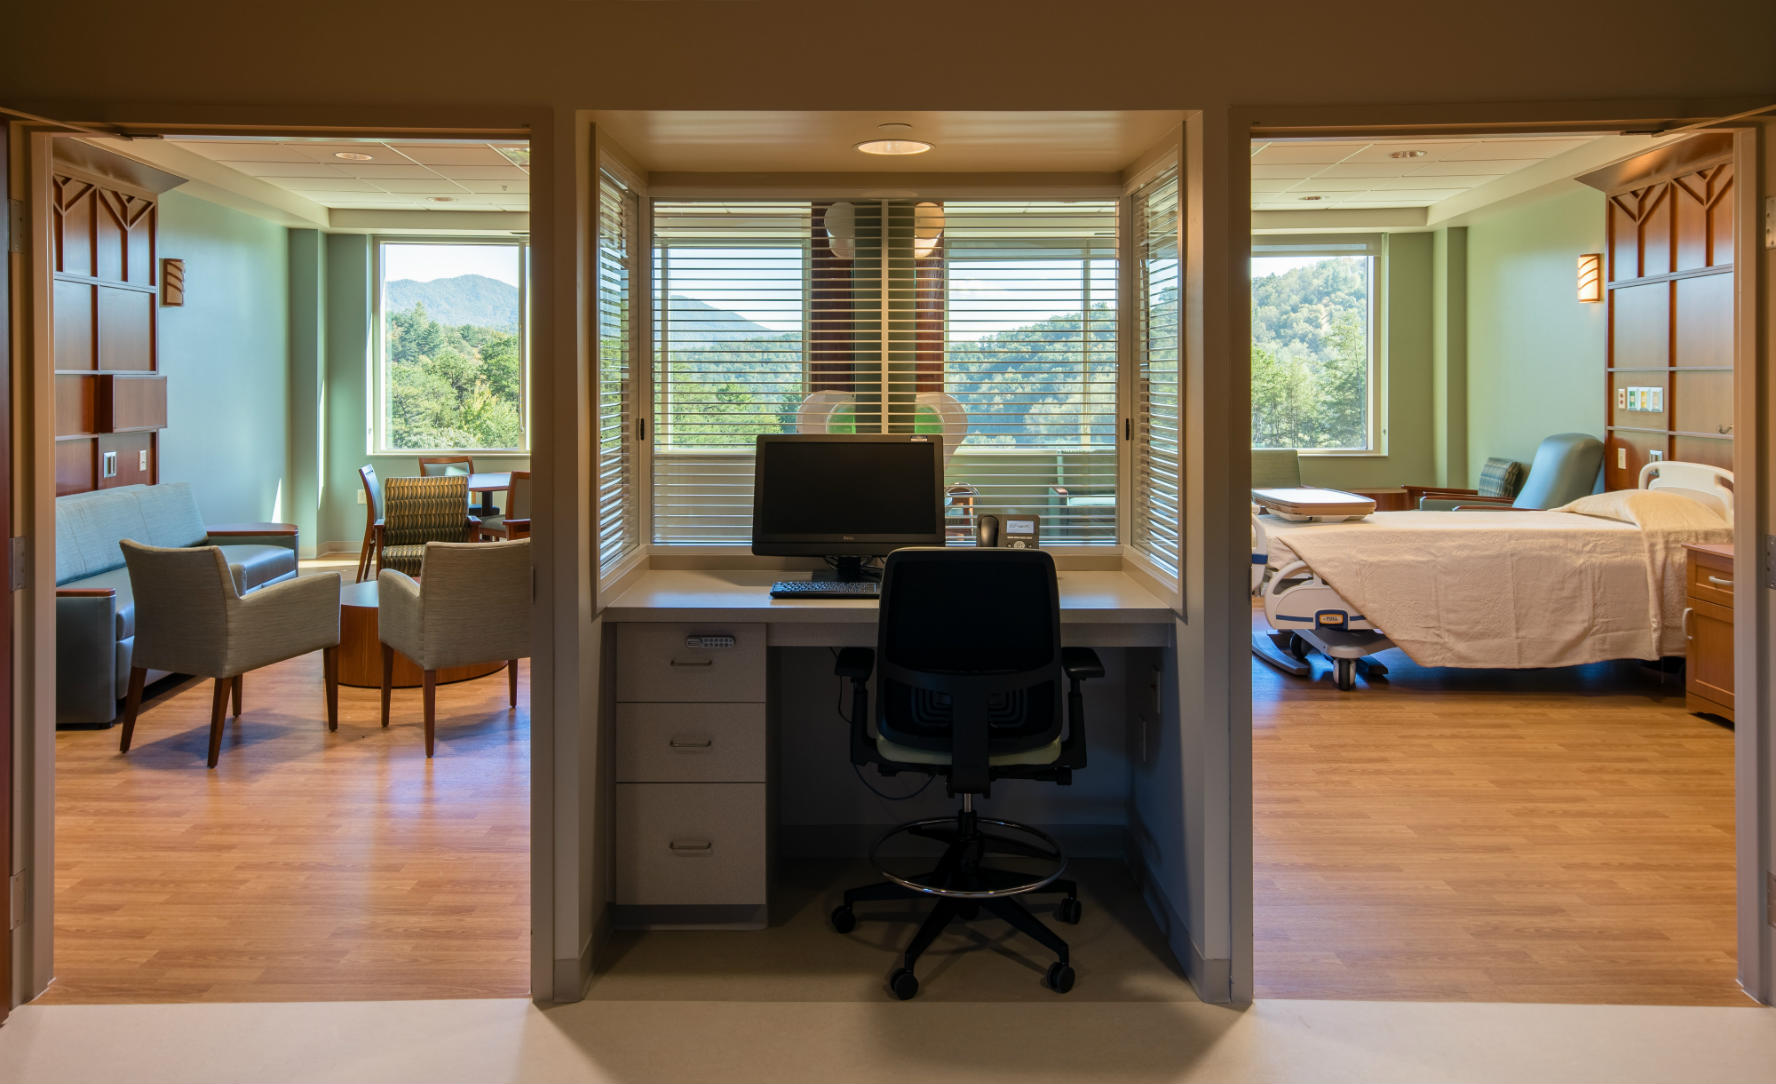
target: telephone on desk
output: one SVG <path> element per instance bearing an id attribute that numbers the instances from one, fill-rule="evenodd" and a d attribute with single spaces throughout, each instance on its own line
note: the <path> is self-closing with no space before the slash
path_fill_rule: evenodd
<path id="1" fill-rule="evenodd" d="M 1039 548 L 1039 515 L 1024 515 L 1001 517 L 990 514 L 983 514 L 977 519 L 976 534 L 976 548 L 992 547 L 996 548 L 1029 549 Z"/>

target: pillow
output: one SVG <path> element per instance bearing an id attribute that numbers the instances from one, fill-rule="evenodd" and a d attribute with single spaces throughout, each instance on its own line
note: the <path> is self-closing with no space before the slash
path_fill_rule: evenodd
<path id="1" fill-rule="evenodd" d="M 1477 491 L 1480 496 L 1511 498 L 1516 496 L 1522 477 L 1522 465 L 1514 460 L 1494 456 L 1486 460 L 1478 481 Z"/>
<path id="2" fill-rule="evenodd" d="M 1614 520 L 1657 529 L 1691 529 L 1696 530 L 1729 529 L 1732 525 L 1713 509 L 1678 492 L 1654 490 L 1627 489 L 1588 495 L 1554 510 Z"/>

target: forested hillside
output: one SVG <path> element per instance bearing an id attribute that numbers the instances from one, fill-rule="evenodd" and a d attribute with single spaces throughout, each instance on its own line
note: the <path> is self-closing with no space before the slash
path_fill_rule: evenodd
<path id="1" fill-rule="evenodd" d="M 1252 446 L 1258 448 L 1360 448 L 1366 446 L 1367 380 L 1366 314 L 1369 306 L 1367 260 L 1363 257 L 1324 259 L 1274 275 L 1254 274 L 1252 290 Z"/>
<path id="2" fill-rule="evenodd" d="M 518 330 L 519 292 L 517 286 L 475 273 L 451 277 L 424 281 L 402 279 L 386 282 L 384 305 L 390 312 L 404 312 L 422 304 L 433 320 L 446 327 L 474 326 L 502 331 Z"/>

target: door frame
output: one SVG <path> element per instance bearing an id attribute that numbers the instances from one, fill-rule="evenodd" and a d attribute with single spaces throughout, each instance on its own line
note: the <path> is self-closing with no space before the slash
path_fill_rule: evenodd
<path id="1" fill-rule="evenodd" d="M 529 984 L 534 999 L 577 999 L 581 982 L 564 983 L 562 962 L 588 959 L 589 938 L 577 935 L 575 915 L 586 913 L 578 850 L 558 848 L 556 825 L 579 823 L 581 797 L 564 765 L 574 762 L 556 746 L 580 728 L 556 725 L 558 718 L 586 718 L 581 648 L 596 582 L 585 563 L 584 514 L 574 515 L 587 467 L 575 454 L 579 412 L 587 385 L 585 330 L 578 319 L 577 246 L 565 225 L 585 221 L 575 142 L 576 114 L 544 107 L 289 106 L 264 108 L 207 105 L 176 108 L 133 102 L 33 102 L 35 112 L 67 123 L 11 122 L 11 193 L 29 207 L 30 241 L 5 297 L 18 357 L 30 361 L 15 368 L 10 420 L 24 454 L 13 459 L 9 476 L 16 509 L 15 525 L 32 555 L 15 611 L 13 703 L 18 717 L 32 724 L 15 728 L 13 765 L 15 865 L 28 873 L 25 921 L 11 932 L 11 991 L 19 1004 L 40 994 L 54 977 L 54 442 L 48 194 L 52 142 L 72 125 L 140 135 L 193 132 L 343 138 L 527 138 L 532 152 L 530 211 L 533 334 L 531 347 L 532 461 L 536 505 L 532 541 L 536 585 L 532 615 L 530 806 L 531 882 Z M 89 120 L 96 117 L 145 118 L 141 121 Z"/>
<path id="2" fill-rule="evenodd" d="M 1619 102 L 1419 105 L 1382 107 L 1305 105 L 1233 108 L 1219 164 L 1226 191 L 1250 195 L 1250 143 L 1259 135 L 1498 135 L 1534 131 L 1655 131 L 1687 126 L 1732 132 L 1735 175 L 1735 489 L 1738 497 L 1734 544 L 1739 553 L 1760 555 L 1776 506 L 1776 472 L 1767 472 L 1776 417 L 1776 387 L 1765 375 L 1776 341 L 1776 251 L 1760 244 L 1761 203 L 1776 186 L 1776 122 L 1751 120 L 1716 121 L 1769 103 L 1749 100 L 1695 103 L 1629 100 Z M 1776 892 L 1766 892 L 1776 861 L 1776 747 L 1771 738 L 1771 705 L 1776 703 L 1776 673 L 1757 665 L 1776 650 L 1776 591 L 1761 591 L 1762 576 L 1740 576 L 1737 591 L 1734 785 L 1738 978 L 1747 994 L 1766 1005 L 1776 999 L 1776 962 L 1766 908 L 1776 905 Z M 1231 880 L 1236 1000 L 1250 1001 L 1253 988 L 1253 900 L 1251 717 L 1250 663 L 1243 645 L 1249 631 L 1242 626 L 1228 629 L 1233 655 L 1225 675 L 1231 692 L 1230 748 L 1244 751 L 1243 763 L 1234 762 Z M 1249 488 L 1250 290 L 1230 290 L 1225 308 L 1204 318 L 1225 325 L 1235 349 L 1228 351 L 1231 379 L 1247 405 L 1206 440 L 1220 445 L 1237 495 Z M 1229 230 L 1221 266 L 1229 281 L 1249 280 L 1250 231 Z M 1243 533 L 1231 529 L 1221 541 L 1230 571 L 1247 563 Z M 1225 510 L 1231 524 L 1244 525 L 1244 506 Z M 1228 591 L 1243 593 L 1243 579 Z"/>

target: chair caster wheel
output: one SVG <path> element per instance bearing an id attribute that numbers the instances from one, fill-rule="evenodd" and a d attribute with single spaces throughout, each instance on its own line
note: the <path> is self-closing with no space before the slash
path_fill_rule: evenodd
<path id="1" fill-rule="evenodd" d="M 833 910 L 830 915 L 830 921 L 834 929 L 841 934 L 846 934 L 855 929 L 857 922 L 852 908 L 848 905 L 841 905 Z"/>
<path id="2" fill-rule="evenodd" d="M 900 1000 L 909 1000 L 917 994 L 919 984 L 913 972 L 905 968 L 901 968 L 892 973 L 889 978 L 889 987 L 893 994 Z M 1069 987 L 1071 984 L 1071 971 L 1068 975 Z"/>
<path id="3" fill-rule="evenodd" d="M 1080 901 L 1075 897 L 1063 898 L 1057 905 L 1055 915 L 1059 921 L 1069 924 L 1077 924 L 1081 921 L 1083 909 Z"/>
<path id="4" fill-rule="evenodd" d="M 1073 970 L 1068 964 L 1057 962 L 1049 970 L 1046 977 L 1046 984 L 1057 993 L 1067 993 L 1073 988 L 1075 980 L 1075 974 Z"/>

